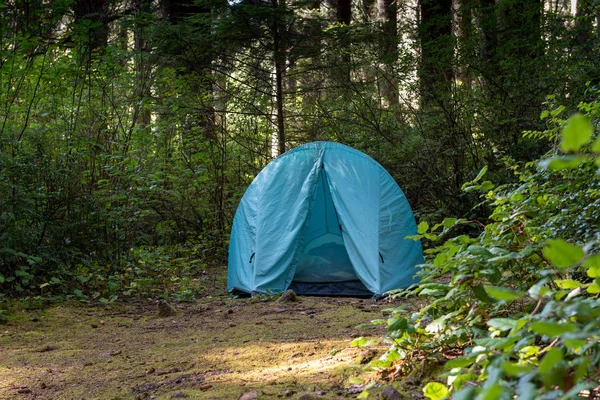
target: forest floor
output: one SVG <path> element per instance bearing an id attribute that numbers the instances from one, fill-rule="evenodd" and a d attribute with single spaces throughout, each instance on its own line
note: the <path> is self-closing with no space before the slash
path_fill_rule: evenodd
<path id="1" fill-rule="evenodd" d="M 358 380 L 378 382 L 368 398 L 383 398 L 379 391 L 388 384 L 377 380 L 377 375 L 364 369 L 369 360 L 383 353 L 388 346 L 380 340 L 385 334 L 385 325 L 356 328 L 361 324 L 388 316 L 388 308 L 397 306 L 397 300 L 374 302 L 368 299 L 301 297 L 295 302 L 281 303 L 268 298 L 236 299 L 215 292 L 190 303 L 175 303 L 176 315 L 159 319 L 156 300 L 134 300 L 106 305 L 63 303 L 41 308 L 24 307 L 15 311 L 8 324 L 0 326 L 0 399 L 162 399 L 179 398 L 202 399 L 323 399 L 356 398 L 362 389 Z M 404 398 L 423 398 L 419 388 L 398 387 Z M 379 342 L 368 347 L 352 347 L 352 339 L 363 336 Z"/>

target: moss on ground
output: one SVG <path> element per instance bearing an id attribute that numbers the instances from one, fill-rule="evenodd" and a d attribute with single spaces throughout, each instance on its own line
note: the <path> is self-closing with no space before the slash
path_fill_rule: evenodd
<path id="1" fill-rule="evenodd" d="M 357 376 L 366 381 L 376 378 L 356 362 L 364 356 L 364 350 L 350 346 L 352 339 L 361 336 L 378 339 L 385 334 L 381 326 L 356 329 L 357 325 L 382 317 L 382 310 L 390 306 L 388 302 L 374 303 L 367 299 L 300 297 L 298 301 L 283 304 L 269 301 L 215 297 L 177 306 L 177 315 L 167 318 L 157 318 L 157 304 L 151 300 L 92 307 L 70 304 L 55 305 L 43 310 L 29 309 L 16 313 L 9 323 L 0 327 L 0 398 L 13 399 L 170 399 L 173 395 L 193 399 L 237 399 L 245 393 L 254 392 L 261 398 L 297 398 L 306 393 L 319 398 L 328 399 L 356 397 L 348 378 Z M 382 344 L 373 348 L 381 352 L 387 347 Z"/>

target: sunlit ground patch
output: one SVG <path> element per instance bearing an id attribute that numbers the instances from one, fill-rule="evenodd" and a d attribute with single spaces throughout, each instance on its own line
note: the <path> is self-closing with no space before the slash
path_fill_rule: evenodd
<path id="1" fill-rule="evenodd" d="M 25 311 L 18 319 L 1 328 L 0 398 L 105 399 L 168 398 L 179 390 L 190 398 L 207 399 L 236 399 L 244 393 L 254 391 L 264 399 L 302 393 L 319 393 L 320 398 L 344 398 L 349 395 L 345 390 L 349 378 L 356 376 L 369 377 L 355 361 L 362 350 L 351 347 L 352 338 L 363 336 L 378 339 L 385 335 L 380 326 L 359 330 L 355 326 L 383 316 L 381 310 L 390 306 L 359 299 L 301 298 L 299 302 L 283 305 L 270 301 L 229 299 L 225 297 L 181 305 L 176 316 L 167 318 L 156 318 L 157 307 L 154 301 L 128 305 L 114 305 L 100 307 L 62 306 L 45 309 L 41 318 L 29 318 L 33 315 L 40 315 L 40 311 Z"/>

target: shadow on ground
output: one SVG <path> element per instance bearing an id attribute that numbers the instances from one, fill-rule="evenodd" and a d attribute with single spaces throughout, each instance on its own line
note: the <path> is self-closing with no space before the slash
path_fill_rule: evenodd
<path id="1" fill-rule="evenodd" d="M 347 298 L 300 297 L 298 302 L 282 304 L 276 302 L 216 297 L 203 299 L 196 303 L 177 306 L 177 316 L 157 319 L 157 305 L 152 301 L 92 307 L 65 304 L 42 310 L 24 311 L 0 331 L 0 399 L 157 399 L 180 398 L 205 399 L 237 399 L 242 396 L 262 398 L 321 398 L 325 399 L 355 398 L 357 390 L 348 380 L 352 377 L 370 378 L 359 363 L 366 361 L 365 349 L 351 347 L 352 338 L 362 336 L 380 339 L 385 333 L 381 326 L 358 329 L 358 325 L 384 316 L 389 303 Z M 374 348 L 382 353 L 386 346 L 382 344 Z M 369 349 L 369 358 L 377 353 Z"/>

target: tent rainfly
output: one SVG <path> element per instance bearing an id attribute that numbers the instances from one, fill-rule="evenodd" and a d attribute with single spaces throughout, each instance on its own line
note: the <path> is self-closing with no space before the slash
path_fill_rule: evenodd
<path id="1" fill-rule="evenodd" d="M 300 295 L 382 296 L 388 290 L 405 288 L 416 282 L 414 266 L 424 262 L 420 242 L 404 238 L 417 233 L 416 223 L 410 206 L 401 190 L 386 170 L 370 157 L 345 145 L 329 142 L 313 142 L 294 148 L 269 163 L 256 177 L 245 193 L 239 205 L 234 219 L 230 238 L 228 268 L 228 291 L 240 294 L 275 293 L 291 288 Z"/>

